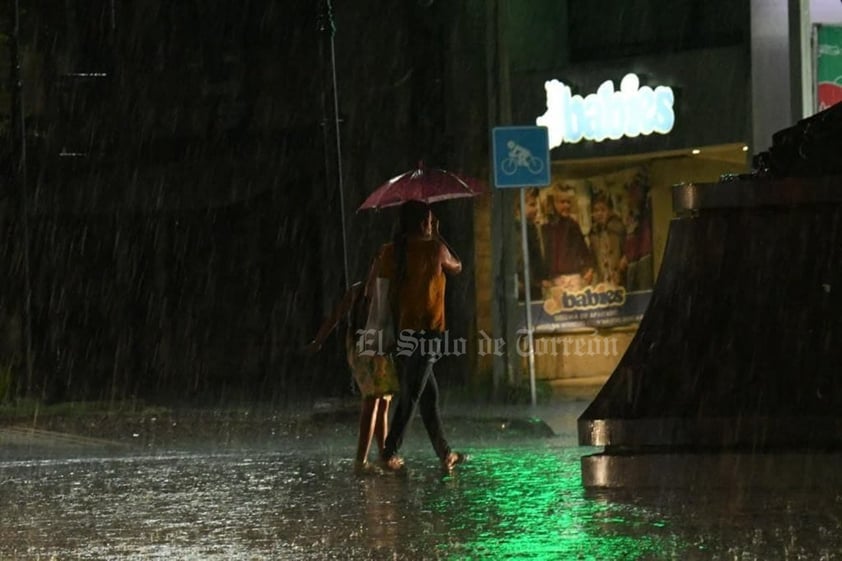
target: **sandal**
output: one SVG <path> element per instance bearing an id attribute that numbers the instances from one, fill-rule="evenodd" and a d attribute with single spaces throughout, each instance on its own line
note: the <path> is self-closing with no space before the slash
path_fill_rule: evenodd
<path id="1" fill-rule="evenodd" d="M 404 470 L 404 461 L 400 456 L 394 455 L 386 459 L 381 459 L 379 463 L 382 470 L 393 472 L 398 472 Z"/>
<path id="2" fill-rule="evenodd" d="M 441 461 L 442 466 L 445 471 L 450 472 L 458 465 L 467 462 L 469 459 L 469 455 L 463 453 L 455 452 L 449 452 Z"/>

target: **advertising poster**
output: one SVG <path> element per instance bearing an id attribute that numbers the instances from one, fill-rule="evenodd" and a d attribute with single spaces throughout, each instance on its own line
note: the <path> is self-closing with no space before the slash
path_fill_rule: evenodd
<path id="1" fill-rule="evenodd" d="M 525 190 L 525 212 L 515 209 L 518 237 L 521 231 L 521 215 L 526 219 L 530 274 L 529 293 L 531 302 L 533 327 L 536 333 L 559 333 L 632 324 L 640 321 L 650 299 L 654 281 L 651 226 L 652 222 L 648 175 L 645 167 L 634 167 L 620 172 L 574 180 L 554 177 L 550 187 Z M 520 307 L 525 305 L 524 256 L 519 248 L 518 263 L 518 286 Z M 520 328 L 526 329 L 525 312 Z"/>
<path id="2" fill-rule="evenodd" d="M 816 106 L 820 112 L 826 109 L 842 100 L 842 26 L 817 25 L 815 29 L 816 59 L 815 75 L 816 79 Z"/>

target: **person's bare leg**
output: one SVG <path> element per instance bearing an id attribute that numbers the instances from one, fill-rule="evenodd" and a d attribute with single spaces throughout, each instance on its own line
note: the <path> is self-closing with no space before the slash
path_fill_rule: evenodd
<path id="1" fill-rule="evenodd" d="M 403 468 L 405 460 L 396 454 L 387 460 L 385 456 L 385 444 L 388 433 L 388 423 L 390 406 L 392 395 L 382 397 L 379 401 L 380 403 L 377 413 L 377 423 L 375 429 L 375 437 L 377 441 L 379 449 L 379 455 L 381 466 L 385 466 L 387 470 L 394 470 Z"/>
<path id="2" fill-rule="evenodd" d="M 378 398 L 379 405 L 377 406 L 374 436 L 378 445 L 378 449 L 380 460 L 384 459 L 385 440 L 388 433 L 388 419 L 391 397 L 392 396 L 385 396 Z"/>
<path id="3" fill-rule="evenodd" d="M 378 405 L 378 398 L 372 397 L 365 397 L 362 401 L 361 408 L 356 458 L 355 459 L 355 467 L 360 468 L 366 465 L 372 439 L 374 436 Z"/>

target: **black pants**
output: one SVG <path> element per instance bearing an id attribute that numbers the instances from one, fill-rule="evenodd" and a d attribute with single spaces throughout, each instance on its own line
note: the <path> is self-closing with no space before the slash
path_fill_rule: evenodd
<path id="1" fill-rule="evenodd" d="M 425 427 L 436 454 L 440 459 L 444 459 L 450 452 L 450 448 L 443 434 L 438 402 L 439 394 L 433 366 L 436 358 L 417 350 L 408 356 L 397 356 L 398 371 L 400 383 L 400 391 L 385 445 L 384 457 L 389 458 L 397 453 L 402 444 L 405 433 L 418 406 Z M 427 334 L 426 339 L 431 340 L 440 336 Z"/>

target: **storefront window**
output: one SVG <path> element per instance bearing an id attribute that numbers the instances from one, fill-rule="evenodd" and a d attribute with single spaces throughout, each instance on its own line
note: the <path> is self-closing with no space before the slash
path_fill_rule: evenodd
<path id="1" fill-rule="evenodd" d="M 651 201 L 648 169 L 644 166 L 635 166 L 621 171 L 579 179 L 554 178 L 552 185 L 543 189 L 530 189 L 525 193 L 526 209 L 522 214 L 527 222 L 528 282 L 524 273 L 524 254 L 521 248 L 519 256 L 519 294 L 521 305 L 525 305 L 527 291 L 532 308 L 533 328 L 538 332 L 552 333 L 576 331 L 586 328 L 604 328 L 633 324 L 640 320 L 648 304 L 654 282 Z M 520 209 L 515 209 L 517 221 L 521 219 Z"/>

